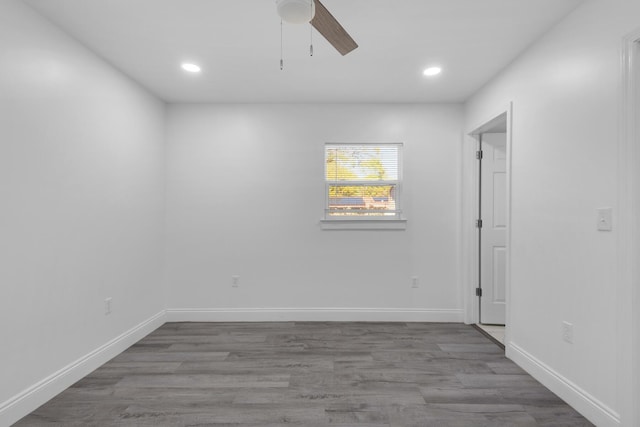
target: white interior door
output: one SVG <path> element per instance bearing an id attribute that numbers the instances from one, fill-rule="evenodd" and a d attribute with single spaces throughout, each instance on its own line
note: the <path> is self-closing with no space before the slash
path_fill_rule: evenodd
<path id="1" fill-rule="evenodd" d="M 486 324 L 505 324 L 506 286 L 506 253 L 507 217 L 506 133 L 487 133 L 482 135 L 482 155 L 481 214 L 482 221 L 481 238 L 481 266 L 480 279 L 482 291 L 480 322 Z"/>

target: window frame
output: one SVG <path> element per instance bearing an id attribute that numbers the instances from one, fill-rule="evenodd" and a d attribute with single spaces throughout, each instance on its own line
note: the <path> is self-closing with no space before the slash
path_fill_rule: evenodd
<path id="1" fill-rule="evenodd" d="M 406 226 L 406 219 L 403 213 L 403 192 L 404 170 L 403 160 L 404 142 L 361 142 L 355 143 L 333 142 L 324 142 L 323 147 L 324 214 L 320 222 L 321 228 L 330 230 L 351 229 L 371 230 L 380 229 L 395 229 L 404 230 Z M 397 146 L 397 180 L 363 181 L 331 181 L 327 179 L 327 149 L 333 146 Z M 330 215 L 330 188 L 335 185 L 356 186 L 386 186 L 391 185 L 395 187 L 394 194 L 395 210 L 393 215 L 382 215 L 362 216 L 356 215 L 350 216 L 344 215 Z M 368 213 L 390 213 L 385 210 L 367 210 Z"/>

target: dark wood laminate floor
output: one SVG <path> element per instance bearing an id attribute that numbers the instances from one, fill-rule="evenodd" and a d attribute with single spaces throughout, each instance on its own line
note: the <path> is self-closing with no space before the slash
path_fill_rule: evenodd
<path id="1" fill-rule="evenodd" d="M 20 427 L 35 426 L 356 426 L 382 427 L 399 426 L 473 427 L 484 426 L 592 426 L 584 418 L 506 358 L 500 348 L 471 326 L 460 324 L 414 323 L 314 323 L 285 322 L 281 323 L 170 323 L 166 324 L 16 424 Z"/>

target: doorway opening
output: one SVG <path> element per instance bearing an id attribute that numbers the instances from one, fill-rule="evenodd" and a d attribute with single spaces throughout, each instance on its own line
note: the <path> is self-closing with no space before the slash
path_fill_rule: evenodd
<path id="1" fill-rule="evenodd" d="M 484 123 L 469 133 L 470 143 L 475 151 L 475 164 L 468 169 L 473 171 L 469 180 L 470 188 L 466 193 L 468 198 L 473 199 L 472 207 L 473 229 L 470 233 L 474 236 L 466 241 L 474 246 L 468 253 L 470 257 L 467 263 L 471 268 L 470 280 L 473 286 L 469 289 L 473 296 L 468 301 L 467 312 L 472 314 L 470 320 L 504 345 L 507 339 L 509 284 L 510 168 L 511 149 L 510 130 L 511 106 L 502 112 Z"/>

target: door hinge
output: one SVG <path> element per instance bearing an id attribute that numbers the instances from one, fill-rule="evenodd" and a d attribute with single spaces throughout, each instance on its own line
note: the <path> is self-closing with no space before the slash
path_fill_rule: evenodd
<path id="1" fill-rule="evenodd" d="M 483 221 L 482 219 L 478 219 L 477 221 L 476 219 L 476 227 L 478 228 L 482 228 L 483 226 Z"/>
<path id="2" fill-rule="evenodd" d="M 481 297 L 482 297 L 482 289 L 481 287 L 477 287 L 476 290 L 476 296 Z"/>
<path id="3" fill-rule="evenodd" d="M 481 150 L 477 151 L 476 152 L 476 159 L 479 160 L 483 159 L 483 151 Z"/>

